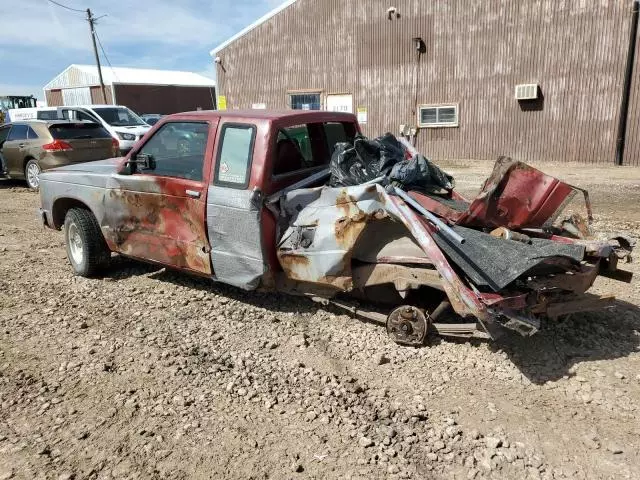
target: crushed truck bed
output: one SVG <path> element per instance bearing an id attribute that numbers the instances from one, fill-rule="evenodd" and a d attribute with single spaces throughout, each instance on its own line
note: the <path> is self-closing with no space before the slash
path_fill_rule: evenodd
<path id="1" fill-rule="evenodd" d="M 454 179 L 414 150 L 411 145 L 388 134 L 372 141 L 361 139 L 336 147 L 326 185 L 288 190 L 278 197 L 279 237 L 277 256 L 290 288 L 331 299 L 345 295 L 394 306 L 387 318 L 387 328 L 399 343 L 419 344 L 431 329 L 471 335 L 480 333 L 495 337 L 503 326 L 529 336 L 542 328 L 543 323 L 569 313 L 612 305 L 613 296 L 596 296 L 586 293 L 599 274 L 614 275 L 619 260 L 629 257 L 635 241 L 621 236 L 604 242 L 594 240 L 589 228 L 591 209 L 588 193 L 521 162 L 501 156 L 476 199 L 469 200 L 456 193 Z M 567 204 L 577 194 L 584 195 L 587 217 L 559 218 Z"/>

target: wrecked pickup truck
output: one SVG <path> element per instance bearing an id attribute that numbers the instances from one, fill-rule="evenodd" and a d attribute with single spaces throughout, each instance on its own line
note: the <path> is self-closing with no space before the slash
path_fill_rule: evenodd
<path id="1" fill-rule="evenodd" d="M 405 142 L 388 134 L 372 141 L 362 137 L 354 115 L 333 112 L 203 111 L 166 116 L 123 158 L 78 164 L 49 171 L 41 175 L 41 216 L 44 226 L 64 230 L 68 258 L 76 275 L 93 276 L 110 261 L 110 252 L 207 277 L 248 290 L 269 290 L 309 296 L 385 324 L 389 335 L 400 344 L 421 345 L 429 332 L 453 336 L 496 337 L 504 327 L 529 335 L 563 315 L 610 306 L 614 298 L 586 293 L 599 274 L 630 281 L 629 275 L 616 269 L 619 259 L 629 257 L 634 243 L 623 236 L 605 241 L 593 241 L 589 228 L 591 209 L 587 193 L 515 160 L 500 158 L 477 198 L 470 201 L 455 192 L 453 179 Z M 585 196 L 588 218 L 559 216 L 576 192 Z M 359 307 L 362 303 L 373 306 L 367 311 Z"/>

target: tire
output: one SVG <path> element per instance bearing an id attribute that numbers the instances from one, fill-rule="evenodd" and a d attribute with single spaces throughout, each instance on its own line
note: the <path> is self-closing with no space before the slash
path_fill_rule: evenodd
<path id="1" fill-rule="evenodd" d="M 67 255 L 75 274 L 85 277 L 90 277 L 94 276 L 108 265 L 110 258 L 110 252 L 95 217 L 88 209 L 74 208 L 68 211 L 65 217 L 64 232 Z"/>
<path id="2" fill-rule="evenodd" d="M 41 170 L 36 160 L 30 159 L 25 166 L 25 180 L 28 187 L 34 190 L 38 190 L 39 186 L 39 177 Z"/>

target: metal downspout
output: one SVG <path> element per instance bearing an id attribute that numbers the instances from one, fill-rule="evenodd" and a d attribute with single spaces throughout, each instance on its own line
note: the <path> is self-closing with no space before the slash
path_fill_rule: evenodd
<path id="1" fill-rule="evenodd" d="M 640 3 L 636 0 L 633 3 L 627 59 L 620 112 L 616 145 L 615 164 L 622 167 L 624 160 L 624 153 L 627 127 L 628 113 L 631 85 L 635 55 L 637 31 L 638 27 L 638 20 L 640 7 Z"/>

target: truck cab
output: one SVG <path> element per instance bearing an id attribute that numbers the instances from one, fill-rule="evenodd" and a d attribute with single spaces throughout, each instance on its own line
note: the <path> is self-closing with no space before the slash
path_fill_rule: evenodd
<path id="1" fill-rule="evenodd" d="M 90 209 L 110 251 L 202 275 L 246 289 L 257 288 L 266 274 L 279 270 L 276 248 L 276 216 L 263 205 L 263 199 L 328 167 L 334 144 L 352 140 L 359 130 L 355 115 L 330 112 L 252 111 L 200 111 L 163 117 L 125 158 L 84 164 L 57 170 L 43 175 L 42 202 L 44 223 L 54 228 L 62 228 L 69 208 L 82 204 Z M 77 185 L 75 191 L 58 191 L 63 183 L 54 183 L 56 176 Z"/>

